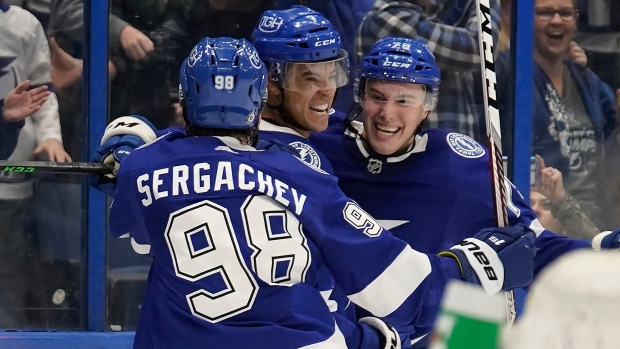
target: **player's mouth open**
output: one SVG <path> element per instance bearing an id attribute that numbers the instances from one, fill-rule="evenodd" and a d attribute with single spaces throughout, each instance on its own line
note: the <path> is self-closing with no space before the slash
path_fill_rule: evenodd
<path id="1" fill-rule="evenodd" d="M 309 107 L 314 113 L 321 114 L 326 114 L 328 110 L 329 105 L 327 103 L 323 104 L 313 105 Z"/>
<path id="2" fill-rule="evenodd" d="M 397 133 L 400 129 L 400 127 L 383 125 L 376 123 L 374 125 L 377 131 L 377 134 L 380 136 L 388 137 L 393 135 Z"/>

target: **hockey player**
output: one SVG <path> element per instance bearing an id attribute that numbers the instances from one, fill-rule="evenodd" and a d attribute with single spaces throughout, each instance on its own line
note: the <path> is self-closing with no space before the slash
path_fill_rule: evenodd
<path id="1" fill-rule="evenodd" d="M 436 253 L 449 248 L 466 237 L 468 232 L 495 225 L 488 155 L 486 149 L 468 136 L 439 129 L 431 129 L 421 132 L 421 126 L 435 106 L 439 93 L 440 72 L 428 47 L 420 41 L 404 38 L 386 37 L 376 43 L 360 63 L 360 78 L 357 85 L 359 108 L 350 119 L 332 118 L 328 130 L 311 136 L 310 141 L 330 160 L 341 189 L 396 236 L 406 241 L 414 248 L 425 253 Z M 535 215 L 512 184 L 507 183 L 507 203 L 510 226 L 521 222 L 540 234 L 537 240 L 536 273 L 559 255 L 569 250 L 590 246 L 590 242 L 560 237 L 542 228 Z M 616 234 L 607 236 L 603 243 L 603 247 L 617 247 Z M 417 345 L 423 348 L 427 343 L 427 339 L 422 339 Z M 421 328 L 420 334 L 428 333 L 428 329 Z"/>
<path id="2" fill-rule="evenodd" d="M 261 139 L 276 139 L 286 143 L 298 150 L 301 156 L 307 163 L 320 167 L 328 172 L 332 171 L 328 161 L 310 145 L 307 139 L 311 132 L 324 131 L 327 127 L 332 105 L 339 88 L 348 83 L 349 64 L 348 53 L 343 49 L 340 35 L 323 15 L 305 6 L 294 6 L 286 10 L 266 10 L 255 27 L 252 37 L 252 43 L 267 66 L 269 76 L 267 105 L 260 125 Z"/>
<path id="3" fill-rule="evenodd" d="M 377 341 L 365 342 L 364 348 L 400 348 L 399 336 L 406 337 L 411 328 L 437 310 L 439 293 L 448 279 L 458 278 L 481 284 L 492 293 L 531 282 L 534 252 L 530 245 L 534 238 L 532 231 L 523 226 L 483 230 L 460 246 L 455 246 L 446 257 L 421 254 L 393 236 L 340 191 L 335 178 L 281 150 L 277 143 L 267 151 L 254 149 L 266 86 L 266 70 L 252 46 L 245 40 L 204 38 L 184 63 L 181 71 L 182 101 L 187 128 L 184 132 L 171 130 L 156 140 L 152 127 L 138 118 L 118 118 L 106 128 L 101 148 L 94 157 L 95 162 L 126 155 L 116 174 L 118 182 L 110 214 L 110 231 L 117 237 L 131 237 L 134 248 L 154 257 L 149 275 L 134 344 L 135 348 L 194 347 L 206 344 L 215 347 L 240 348 L 346 348 L 345 340 L 317 285 L 328 275 L 320 271 L 325 267 L 348 297 L 375 316 L 360 320 L 367 334 Z M 489 259 L 483 269 L 468 247 L 474 246 Z M 134 150 L 137 143 L 148 144 Z"/>

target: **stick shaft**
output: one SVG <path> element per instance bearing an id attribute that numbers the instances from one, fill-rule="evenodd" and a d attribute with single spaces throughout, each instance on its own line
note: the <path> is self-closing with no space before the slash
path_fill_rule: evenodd
<path id="1" fill-rule="evenodd" d="M 496 73 L 494 61 L 494 47 L 491 14 L 489 0 L 476 0 L 476 8 L 478 19 L 478 30 L 482 79 L 484 83 L 483 90 L 484 113 L 486 124 L 486 135 L 489 151 L 490 173 L 493 192 L 494 211 L 497 227 L 504 227 L 508 225 L 504 165 L 502 153 L 500 121 L 498 104 L 496 97 Z M 516 309 L 514 292 L 510 291 L 505 293 L 507 305 L 507 325 L 511 327 L 516 317 Z"/>
<path id="2" fill-rule="evenodd" d="M 25 173 L 63 173 L 86 174 L 105 174 L 112 173 L 113 167 L 110 165 L 99 163 L 75 162 L 62 163 L 58 162 L 32 161 L 17 161 L 8 160 L 4 161 L 0 161 L 0 172 Z"/>
<path id="3" fill-rule="evenodd" d="M 490 161 L 491 175 L 493 187 L 493 196 L 497 226 L 502 227 L 508 224 L 506 209 L 506 196 L 504 168 L 502 158 L 501 134 L 500 127 L 499 111 L 496 94 L 496 76 L 494 60 L 494 53 L 491 14 L 489 0 L 476 0 L 478 16 L 481 68 L 484 87 L 483 90 L 484 114 L 486 123 L 488 148 L 490 153 L 489 157 Z"/>

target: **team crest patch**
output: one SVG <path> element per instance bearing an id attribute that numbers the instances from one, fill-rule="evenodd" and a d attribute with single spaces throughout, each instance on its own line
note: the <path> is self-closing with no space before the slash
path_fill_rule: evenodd
<path id="1" fill-rule="evenodd" d="M 189 67 L 193 67 L 198 61 L 202 56 L 203 52 L 201 52 L 203 51 L 198 49 L 198 46 L 195 46 L 192 50 L 189 56 L 188 61 L 188 65 Z"/>
<path id="2" fill-rule="evenodd" d="M 480 144 L 470 137 L 459 133 L 449 133 L 446 138 L 447 141 L 452 150 L 459 155 L 466 158 L 477 158 L 481 157 L 485 154 L 485 150 Z"/>
<path id="3" fill-rule="evenodd" d="M 305 143 L 297 141 L 298 142 L 293 142 L 289 144 L 289 145 L 297 150 L 300 155 L 301 160 L 302 160 L 306 163 L 312 167 L 321 168 L 321 162 L 320 158 L 318 154 L 312 147 Z"/>
<path id="4" fill-rule="evenodd" d="M 368 160 L 367 169 L 368 171 L 373 174 L 377 174 L 381 172 L 382 170 L 382 161 L 377 159 L 371 158 Z"/>
<path id="5" fill-rule="evenodd" d="M 253 112 L 249 114 L 246 118 L 246 123 L 248 124 L 252 124 L 254 122 L 255 118 L 255 112 L 254 114 Z"/>

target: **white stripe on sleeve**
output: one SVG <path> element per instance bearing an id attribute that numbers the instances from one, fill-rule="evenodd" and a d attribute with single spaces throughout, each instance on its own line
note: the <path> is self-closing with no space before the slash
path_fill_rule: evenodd
<path id="1" fill-rule="evenodd" d="M 431 273 L 431 265 L 427 256 L 414 250 L 410 246 L 406 246 L 403 250 L 388 267 L 380 275 L 361 291 L 355 294 L 348 296 L 352 301 L 369 311 L 375 316 L 380 317 L 384 317 L 390 314 L 398 308 L 415 290 L 425 279 Z"/>

